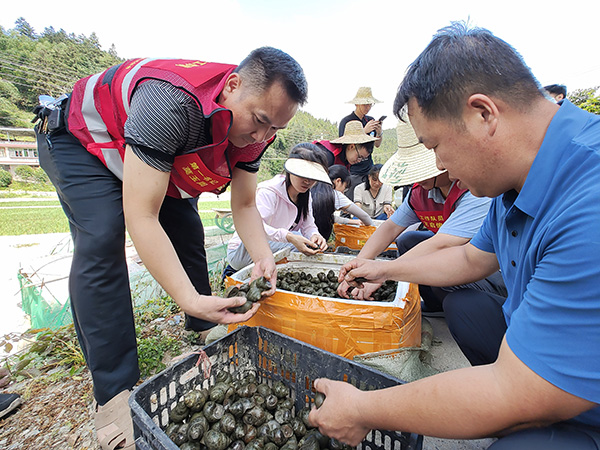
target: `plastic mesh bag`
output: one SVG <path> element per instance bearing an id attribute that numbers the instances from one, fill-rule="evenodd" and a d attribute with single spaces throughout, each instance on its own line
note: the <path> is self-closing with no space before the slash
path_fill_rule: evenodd
<path id="1" fill-rule="evenodd" d="M 393 349 L 359 355 L 355 355 L 353 359 L 357 362 L 379 370 L 383 372 L 405 381 L 410 382 L 436 374 L 439 372 L 429 364 L 431 357 L 430 351 L 433 339 L 433 329 L 430 323 L 424 318 L 421 325 L 421 346 L 419 347 Z"/>

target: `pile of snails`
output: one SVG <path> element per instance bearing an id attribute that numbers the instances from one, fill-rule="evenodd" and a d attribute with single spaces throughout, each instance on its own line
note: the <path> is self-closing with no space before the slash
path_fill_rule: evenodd
<path id="1" fill-rule="evenodd" d="M 278 273 L 278 281 L 277 287 L 287 291 L 332 298 L 342 298 L 337 292 L 338 284 L 338 277 L 332 269 L 327 272 L 320 272 L 315 275 L 301 271 L 296 271 L 286 270 Z M 397 286 L 397 282 L 393 281 L 386 281 L 371 295 L 375 301 L 388 302 L 392 302 L 395 297 Z"/>
<path id="2" fill-rule="evenodd" d="M 223 370 L 216 373 L 214 385 L 208 389 L 193 389 L 187 392 L 169 413 L 170 421 L 164 433 L 182 450 L 353 450 L 350 446 L 323 435 L 309 424 L 308 419 L 309 408 L 304 408 L 294 415 L 294 400 L 291 396 L 291 389 L 282 381 L 277 381 L 270 385 L 265 382 L 259 382 L 254 371 L 247 371 L 237 374 L 235 379 L 229 372 Z M 315 406 L 320 407 L 325 397 L 318 392 L 315 398 Z"/>

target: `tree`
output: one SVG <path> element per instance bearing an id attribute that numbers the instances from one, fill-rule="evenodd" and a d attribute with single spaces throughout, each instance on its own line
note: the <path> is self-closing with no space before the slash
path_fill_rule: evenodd
<path id="1" fill-rule="evenodd" d="M 57 31 L 52 27 L 46 27 L 40 36 L 36 36 L 32 27 L 22 17 L 17 20 L 17 27 L 12 30 L 0 29 L 0 51 L 2 55 L 0 62 L 0 80 L 10 82 L 18 91 L 19 97 L 12 95 L 10 99 L 3 94 L 0 98 L 4 103 L 1 107 L 7 114 L 0 114 L 5 118 L 19 116 L 9 111 L 12 107 L 25 111 L 29 114 L 38 102 L 38 95 L 47 94 L 56 97 L 71 91 L 74 84 L 78 79 L 98 72 L 123 61 L 100 48 L 98 36 L 93 32 L 88 39 L 85 35 L 77 36 L 62 29 Z"/>
<path id="2" fill-rule="evenodd" d="M 600 116 L 600 96 L 595 95 L 598 90 L 600 86 L 595 86 L 595 87 L 584 89 L 580 89 L 576 90 L 568 95 L 568 99 L 574 104 L 587 111 Z"/>
<path id="3" fill-rule="evenodd" d="M 118 58 L 118 56 L 115 44 L 113 43 L 108 51 L 109 55 L 114 58 Z"/>
<path id="4" fill-rule="evenodd" d="M 12 182 L 12 175 L 7 171 L 0 168 L 0 187 L 8 187 Z"/>
<path id="5" fill-rule="evenodd" d="M 587 111 L 597 115 L 600 115 L 600 97 L 590 97 L 584 103 L 580 105 L 581 108 Z"/>
<path id="6" fill-rule="evenodd" d="M 34 39 L 36 38 L 35 32 L 33 28 L 23 17 L 20 17 L 16 20 L 15 25 L 15 30 L 20 34 L 29 38 Z"/>

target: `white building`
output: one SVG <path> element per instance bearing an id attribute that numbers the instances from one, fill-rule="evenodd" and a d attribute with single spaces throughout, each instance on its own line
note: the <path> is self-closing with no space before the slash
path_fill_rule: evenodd
<path id="1" fill-rule="evenodd" d="M 23 137 L 36 138 L 33 129 L 23 128 L 12 128 L 0 127 L 0 168 L 10 172 L 14 175 L 14 169 L 21 165 L 27 165 L 35 168 L 39 167 L 39 161 L 36 142 L 23 140 Z"/>

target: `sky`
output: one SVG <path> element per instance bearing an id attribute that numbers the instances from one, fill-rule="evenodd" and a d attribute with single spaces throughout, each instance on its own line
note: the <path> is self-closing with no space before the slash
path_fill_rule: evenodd
<path id="1" fill-rule="evenodd" d="M 600 17 L 600 1 L 583 0 L 537 2 L 508 0 L 492 2 L 455 0 L 449 1 L 406 2 L 399 0 L 296 0 L 177 0 L 170 11 L 163 6 L 169 3 L 145 0 L 105 0 L 92 7 L 73 0 L 55 0 L 50 8 L 48 1 L 30 0 L 25 2 L 4 2 L 0 15 L 0 25 L 6 29 L 14 28 L 16 19 L 23 16 L 38 34 L 49 26 L 79 35 L 95 32 L 104 51 L 114 44 L 118 55 L 124 58 L 146 57 L 195 59 L 237 64 L 254 48 L 266 45 L 277 47 L 290 54 L 302 65 L 308 81 L 309 99 L 303 109 L 316 117 L 336 122 L 354 110 L 354 105 L 345 103 L 352 99 L 360 86 L 370 86 L 375 97 L 384 102 L 373 106 L 370 116 L 388 115 L 383 129 L 393 128 L 397 122 L 392 113 L 394 96 L 407 67 L 424 49 L 438 29 L 460 20 L 488 29 L 517 49 L 542 85 L 565 84 L 569 91 L 600 85 L 600 58 L 595 50 L 600 40 L 595 24 Z"/>

